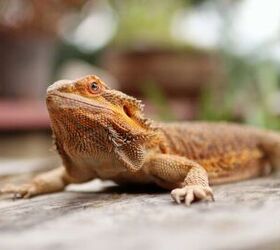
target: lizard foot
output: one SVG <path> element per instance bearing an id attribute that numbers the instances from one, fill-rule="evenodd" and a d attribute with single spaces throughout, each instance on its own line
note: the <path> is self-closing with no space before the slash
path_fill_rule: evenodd
<path id="1" fill-rule="evenodd" d="M 11 185 L 7 185 L 0 189 L 0 194 L 10 194 L 8 193 L 14 194 L 14 197 L 17 198 L 29 198 L 33 196 L 38 194 L 39 193 L 37 188 L 35 184 L 26 184 L 19 186 Z"/>
<path id="2" fill-rule="evenodd" d="M 191 186 L 186 186 L 182 188 L 178 188 L 173 190 L 172 189 L 171 196 L 175 202 L 177 202 L 179 205 L 183 200 L 187 206 L 191 206 L 189 205 L 196 200 L 209 201 L 214 201 L 214 197 L 212 189 L 208 186 L 209 187 L 205 187 L 200 185 L 189 185 Z"/>

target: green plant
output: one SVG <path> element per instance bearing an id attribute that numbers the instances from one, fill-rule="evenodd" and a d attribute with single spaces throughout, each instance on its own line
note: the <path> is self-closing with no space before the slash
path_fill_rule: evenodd
<path id="1" fill-rule="evenodd" d="M 118 17 L 118 31 L 113 41 L 114 45 L 126 47 L 142 46 L 146 44 L 153 45 L 170 45 L 174 43 L 170 33 L 170 27 L 173 15 L 177 10 L 184 7 L 187 1 L 177 0 L 159 0 L 161 1 L 153 0 L 111 0 L 110 2 Z"/>
<path id="2" fill-rule="evenodd" d="M 207 89 L 202 96 L 201 102 L 200 117 L 202 119 L 213 120 L 219 120 L 238 121 L 262 127 L 276 129 L 280 129 L 280 117 L 274 109 L 272 104 L 276 93 L 280 91 L 279 86 L 279 75 L 276 66 L 272 62 L 266 61 L 256 61 L 254 55 L 247 57 L 238 57 L 228 53 L 223 53 L 222 58 L 225 70 L 225 84 L 219 84 L 220 88 Z"/>
<path id="3" fill-rule="evenodd" d="M 167 98 L 165 94 L 159 86 L 158 84 L 157 84 L 153 81 L 146 81 L 143 85 L 142 90 L 143 94 L 147 99 L 157 110 L 157 118 L 160 120 L 170 121 L 175 119 L 174 115 L 173 115 L 167 100 Z"/>

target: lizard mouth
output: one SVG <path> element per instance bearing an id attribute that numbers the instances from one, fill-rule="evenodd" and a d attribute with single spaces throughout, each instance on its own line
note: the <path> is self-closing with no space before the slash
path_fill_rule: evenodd
<path id="1" fill-rule="evenodd" d="M 74 95 L 72 96 L 65 95 L 61 93 L 59 93 L 55 92 L 57 93 L 52 93 L 47 96 L 47 100 L 48 107 L 52 108 L 51 107 L 53 106 L 48 104 L 49 103 L 53 102 L 53 98 L 57 98 L 65 100 L 64 102 L 60 102 L 58 106 L 65 106 L 67 102 L 72 104 L 75 103 L 79 105 L 81 107 L 86 107 L 94 111 L 107 112 L 112 113 L 112 110 L 104 106 L 92 102 L 88 102 L 88 101 Z"/>

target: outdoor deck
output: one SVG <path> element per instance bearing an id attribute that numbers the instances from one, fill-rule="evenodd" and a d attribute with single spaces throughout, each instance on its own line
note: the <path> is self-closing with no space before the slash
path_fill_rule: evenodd
<path id="1" fill-rule="evenodd" d="M 216 202 L 195 204 L 189 208 L 182 205 L 178 206 L 171 201 L 169 193 L 159 191 L 130 189 L 115 186 L 109 182 L 104 183 L 96 181 L 87 184 L 71 186 L 67 192 L 41 196 L 28 200 L 14 200 L 7 196 L 0 196 L 0 249 L 27 249 L 31 250 L 50 249 L 62 250 L 81 249 L 154 249 L 166 250 L 174 249 L 280 249 L 280 177 L 274 176 L 267 177 L 234 184 L 224 185 L 214 187 Z M 4 171 L 2 175 L 0 185 L 8 181 L 20 182 L 30 177 L 24 173 L 17 175 L 9 175 Z"/>

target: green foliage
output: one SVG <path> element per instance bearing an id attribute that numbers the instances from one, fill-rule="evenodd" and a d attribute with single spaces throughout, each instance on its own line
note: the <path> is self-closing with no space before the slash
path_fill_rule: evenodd
<path id="1" fill-rule="evenodd" d="M 138 46 L 142 47 L 147 44 L 161 46 L 170 45 L 174 44 L 170 32 L 170 28 L 173 15 L 177 10 L 182 8 L 185 4 L 183 0 L 172 0 L 174 1 L 166 0 L 111 0 L 110 2 L 118 16 L 118 31 L 113 41 L 114 45 L 127 48 L 128 47 Z"/>
<path id="2" fill-rule="evenodd" d="M 160 120 L 170 121 L 175 119 L 174 115 L 173 115 L 169 105 L 165 94 L 159 86 L 155 82 L 151 81 L 145 81 L 147 82 L 143 84 L 142 90 L 143 94 L 157 110 L 157 118 Z"/>
<path id="3" fill-rule="evenodd" d="M 223 20 L 223 25 L 222 29 L 223 37 L 219 51 L 218 50 L 224 70 L 224 83 L 214 84 L 215 88 L 212 88 L 203 94 L 201 102 L 200 119 L 217 120 L 238 121 L 257 126 L 273 129 L 280 129 L 280 107 L 277 108 L 277 96 L 280 92 L 280 82 L 279 71 L 276 63 L 270 60 L 261 58 L 262 55 L 266 55 L 270 48 L 278 44 L 279 37 L 267 41 L 256 48 L 253 48 L 250 53 L 240 56 L 234 55 L 235 45 L 232 36 L 233 32 L 232 27 L 232 13 L 235 0 L 230 4 L 218 9 Z"/>
<path id="4" fill-rule="evenodd" d="M 225 68 L 225 76 L 226 82 L 219 85 L 219 88 L 211 88 L 202 95 L 201 103 L 200 116 L 201 119 L 214 120 L 238 121 L 266 128 L 276 129 L 280 129 L 280 117 L 275 110 L 275 95 L 280 91 L 279 86 L 279 75 L 276 67 L 273 63 L 265 61 L 254 61 L 254 57 L 245 58 L 237 57 L 227 53 L 222 56 Z"/>

